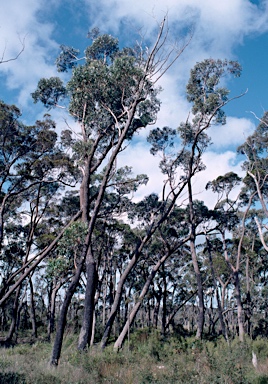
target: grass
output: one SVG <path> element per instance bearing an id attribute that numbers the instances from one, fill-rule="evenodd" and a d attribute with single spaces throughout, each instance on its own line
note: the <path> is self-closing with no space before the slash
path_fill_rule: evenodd
<path id="1" fill-rule="evenodd" d="M 145 330 L 133 333 L 130 344 L 120 352 L 115 354 L 109 346 L 103 353 L 96 347 L 82 354 L 76 351 L 76 338 L 70 335 L 65 338 L 60 363 L 57 368 L 52 368 L 49 364 L 52 345 L 45 342 L 37 342 L 32 345 L 24 343 L 8 349 L 0 348 L 0 384 L 88 384 L 100 384 L 104 383 L 119 384 L 145 384 L 149 383 L 158 384 L 243 384 L 268 384 L 268 343 L 266 339 L 250 340 L 241 343 L 237 340 L 232 341 L 229 346 L 222 340 L 197 342 L 194 338 L 181 339 L 174 337 L 163 340 L 158 333 Z M 251 362 L 252 350 L 258 355 L 258 368 L 254 368 Z"/>

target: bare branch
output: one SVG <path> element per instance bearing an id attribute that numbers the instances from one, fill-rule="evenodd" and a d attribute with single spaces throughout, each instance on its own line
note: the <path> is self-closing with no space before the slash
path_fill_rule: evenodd
<path id="1" fill-rule="evenodd" d="M 22 46 L 20 51 L 19 51 L 15 57 L 7 59 L 5 59 L 6 48 L 6 44 L 4 50 L 2 54 L 2 57 L 0 59 L 0 64 L 6 63 L 8 62 L 17 60 L 22 53 L 25 49 L 25 40 L 27 35 L 25 35 L 23 39 L 18 38 L 20 39 L 19 40 L 21 44 L 21 46 Z"/>
<path id="2" fill-rule="evenodd" d="M 266 251 L 268 252 L 268 247 L 266 243 L 265 242 L 263 234 L 260 223 L 257 217 L 253 218 L 255 219 L 256 225 L 257 225 L 260 238 L 262 244 Z"/>

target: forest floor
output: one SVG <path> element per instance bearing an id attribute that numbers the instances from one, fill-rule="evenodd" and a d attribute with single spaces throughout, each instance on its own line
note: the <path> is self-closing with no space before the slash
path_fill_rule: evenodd
<path id="1" fill-rule="evenodd" d="M 234 340 L 228 344 L 222 339 L 198 342 L 193 338 L 180 338 L 173 336 L 163 340 L 158 333 L 153 332 L 149 334 L 143 331 L 136 331 L 122 351 L 115 353 L 109 346 L 103 353 L 96 347 L 84 353 L 79 353 L 76 349 L 77 335 L 69 335 L 65 337 L 60 364 L 56 369 L 48 364 L 53 344 L 42 341 L 37 341 L 31 344 L 24 341 L 12 347 L 0 349 L 0 384 L 88 384 L 100 384 L 104 383 L 121 384 L 218 384 L 268 384 L 268 339 L 247 340 L 243 343 Z M 258 365 L 254 367 L 252 363 L 252 352 L 256 353 Z"/>

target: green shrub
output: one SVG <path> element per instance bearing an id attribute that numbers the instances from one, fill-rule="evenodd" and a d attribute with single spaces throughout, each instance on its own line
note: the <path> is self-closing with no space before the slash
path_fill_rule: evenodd
<path id="1" fill-rule="evenodd" d="M 256 377 L 252 383 L 253 384 L 268 384 L 268 376 L 266 375 L 262 375 L 257 377 Z"/>
<path id="2" fill-rule="evenodd" d="M 253 341 L 252 348 L 253 350 L 256 354 L 258 359 L 263 359 L 268 358 L 268 340 L 265 338 L 257 338 L 257 339 Z"/>
<path id="3" fill-rule="evenodd" d="M 25 376 L 23 374 L 19 374 L 14 372 L 9 372 L 7 373 L 0 373 L 0 383 L 3 384 L 26 384 Z"/>

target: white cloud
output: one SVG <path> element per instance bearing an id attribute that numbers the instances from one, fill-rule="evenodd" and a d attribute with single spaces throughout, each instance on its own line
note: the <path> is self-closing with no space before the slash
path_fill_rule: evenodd
<path id="1" fill-rule="evenodd" d="M 234 59 L 234 48 L 243 42 L 244 37 L 250 34 L 261 34 L 268 30 L 268 0 L 263 1 L 261 6 L 255 5 L 248 0 L 226 0 L 222 1 L 208 0 L 137 0 L 133 2 L 126 0 L 100 0 L 96 3 L 89 0 L 83 0 L 77 12 L 88 12 L 89 28 L 95 25 L 100 27 L 102 32 L 114 33 L 131 43 L 136 40 L 139 27 L 146 38 L 155 36 L 157 24 L 167 12 L 171 37 L 180 39 L 181 32 L 185 34 L 187 27 L 193 27 L 194 34 L 190 44 L 176 63 L 161 79 L 160 84 L 164 89 L 160 96 L 162 105 L 156 125 L 161 127 L 166 125 L 175 128 L 186 119 L 190 109 L 185 97 L 185 88 L 191 68 L 196 62 L 208 57 Z M 57 29 L 57 20 L 53 19 L 52 9 L 60 4 L 61 0 L 21 0 L 5 2 L 1 5 L 0 22 L 0 54 L 5 50 L 5 58 L 15 57 L 21 47 L 19 39 L 26 37 L 25 50 L 18 60 L 0 65 L 0 72 L 5 76 L 6 86 L 18 92 L 17 100 L 12 101 L 26 108 L 32 92 L 40 78 L 57 75 L 52 58 L 55 57 L 58 46 L 52 33 Z M 240 145 L 254 128 L 248 119 L 239 119 L 235 117 L 228 117 L 226 126 L 220 128 L 212 127 L 210 131 L 214 145 L 203 157 L 208 169 L 196 176 L 194 183 L 196 198 L 205 199 L 206 204 L 212 204 L 213 198 L 210 192 L 204 192 L 206 183 L 216 177 L 229 171 L 240 172 L 240 165 L 235 163 L 235 153 L 228 151 L 220 154 L 212 151 L 224 151 L 231 145 Z M 138 144 L 129 146 L 119 157 L 118 165 L 132 165 L 135 173 L 147 173 L 150 178 L 148 185 L 139 189 L 136 198 L 140 198 L 145 194 L 160 191 L 163 185 L 163 177 L 158 167 L 158 159 L 150 154 L 145 139 L 149 129 L 140 132 Z M 56 112 L 55 117 L 61 126 L 63 121 Z M 47 13 L 42 17 L 45 9 Z"/>
<path id="2" fill-rule="evenodd" d="M 122 167 L 126 165 L 131 166 L 135 175 L 141 174 L 145 174 L 149 176 L 149 180 L 146 186 L 141 186 L 135 194 L 135 201 L 139 200 L 144 196 L 153 193 L 160 193 L 163 186 L 163 176 L 158 166 L 158 159 L 149 153 L 149 146 L 143 143 L 139 143 L 135 146 L 131 145 L 125 151 L 121 152 L 118 158 L 118 167 Z"/>
<path id="3" fill-rule="evenodd" d="M 156 28 L 156 20 L 159 21 L 167 14 L 171 26 L 175 29 L 181 28 L 188 24 L 195 26 L 195 35 L 194 40 L 202 44 L 205 50 L 210 48 L 227 49 L 234 44 L 240 43 L 244 35 L 253 32 L 262 32 L 267 29 L 268 16 L 266 11 L 267 7 L 267 1 L 262 1 L 263 7 L 252 4 L 250 0 L 226 0 L 221 2 L 213 0 L 167 0 L 163 1 L 149 0 L 137 0 L 133 3 L 128 0 L 99 0 L 97 4 L 90 1 L 86 0 L 90 14 L 97 25 L 116 31 L 120 29 L 120 21 L 125 27 L 129 27 L 130 34 L 136 32 L 138 26 L 143 27 L 143 30 L 149 33 Z"/>
<path id="4" fill-rule="evenodd" d="M 241 168 L 241 163 L 237 162 L 236 152 L 230 151 L 219 153 L 212 151 L 206 151 L 203 156 L 203 161 L 206 166 L 206 169 L 195 175 L 192 181 L 193 185 L 194 198 L 198 200 L 203 200 L 209 208 L 213 208 L 217 200 L 217 196 L 209 190 L 206 190 L 207 183 L 228 172 L 234 172 L 241 176 L 243 175 Z M 139 188 L 139 189 L 135 194 L 135 201 L 139 200 L 146 195 L 152 193 L 156 193 L 161 196 L 164 181 L 164 177 L 159 168 L 159 157 L 150 155 L 149 146 L 139 142 L 136 146 L 132 145 L 125 151 L 121 153 L 118 159 L 118 167 L 121 167 L 125 165 L 131 166 L 134 174 L 147 174 L 149 178 L 148 184 Z M 184 201 L 187 205 L 187 193 L 186 192 L 179 198 L 179 202 Z M 234 192 L 232 197 L 236 196 L 238 192 L 238 188 Z"/>
<path id="5" fill-rule="evenodd" d="M 0 53 L 4 55 L 4 60 L 16 57 L 22 46 L 21 41 L 25 40 L 25 48 L 23 52 L 17 60 L 4 63 L 0 65 L 0 71 L 5 76 L 7 89 L 18 91 L 18 98 L 17 103 L 21 106 L 25 106 L 29 100 L 30 94 L 34 89 L 41 76 L 46 77 L 51 76 L 56 72 L 53 64 L 49 63 L 50 59 L 50 54 L 56 50 L 58 46 L 52 37 L 54 27 L 52 23 L 45 23 L 39 20 L 40 15 L 46 3 L 42 0 L 37 1 L 33 0 L 25 0 L 18 2 L 11 1 L 1 4 L 0 23 Z"/>
<path id="6" fill-rule="evenodd" d="M 241 169 L 241 163 L 237 163 L 236 153 L 231 151 L 227 151 L 223 153 L 219 153 L 208 151 L 203 156 L 203 161 L 206 166 L 205 170 L 197 174 L 193 179 L 193 188 L 195 199 L 199 200 L 203 200 L 209 208 L 213 208 L 217 201 L 217 195 L 210 191 L 205 189 L 208 182 L 214 180 L 220 175 L 224 175 L 229 172 L 233 172 L 238 174 L 239 176 L 243 176 L 243 173 Z M 235 189 L 231 197 L 231 198 L 235 198 L 238 193 L 238 189 Z"/>
<path id="7" fill-rule="evenodd" d="M 253 123 L 249 119 L 232 117 L 227 117 L 226 125 L 222 126 L 212 126 L 210 129 L 209 134 L 212 140 L 213 145 L 213 149 L 225 149 L 229 147 L 236 147 L 242 144 L 246 139 L 249 135 L 253 133 L 255 127 Z"/>

